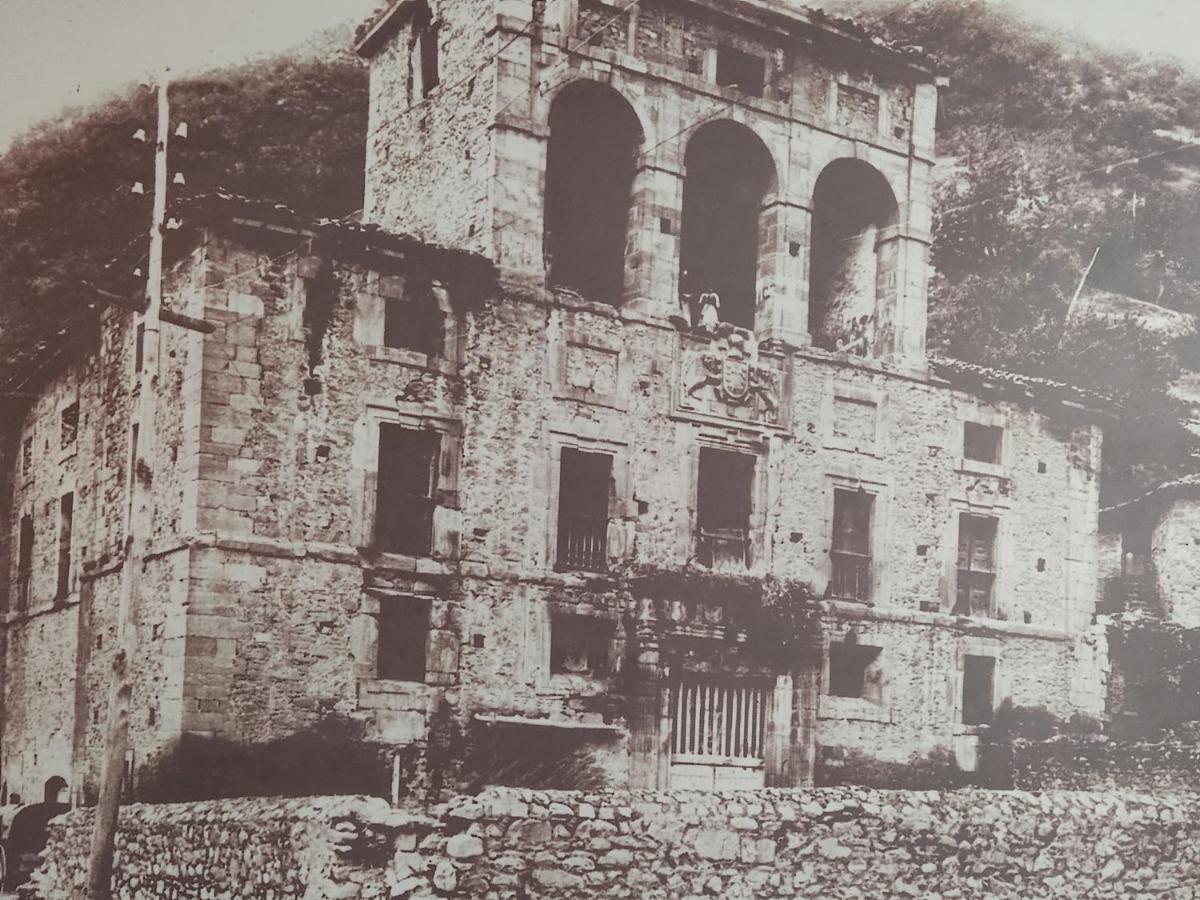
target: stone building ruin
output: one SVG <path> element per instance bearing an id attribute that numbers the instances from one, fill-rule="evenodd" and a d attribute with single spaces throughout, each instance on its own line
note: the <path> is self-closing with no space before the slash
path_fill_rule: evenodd
<path id="1" fill-rule="evenodd" d="M 926 356 L 925 332 L 937 72 L 922 56 L 885 47 L 849 25 L 773 0 L 455 0 L 400 0 L 363 30 L 356 49 L 371 65 L 365 224 L 306 220 L 274 204 L 221 195 L 195 199 L 171 242 L 168 304 L 217 325 L 212 335 L 166 330 L 157 381 L 162 400 L 150 459 L 132 460 L 130 410 L 139 358 L 137 316 L 111 309 L 80 360 L 22 375 L 31 397 L 4 448 L 2 591 L 6 602 L 0 779 L 27 797 L 58 777 L 83 801 L 96 797 L 131 478 L 154 474 L 153 550 L 145 560 L 130 766 L 134 785 L 186 733 L 254 742 L 283 736 L 332 713 L 363 722 L 371 742 L 422 751 L 436 719 L 526 736 L 572 735 L 614 785 L 701 788 L 808 784 L 818 763 L 852 752 L 899 764 L 942 748 L 973 769 L 980 733 L 1003 700 L 1071 716 L 1103 713 L 1104 634 L 1094 629 L 1102 404 L 1078 389 Z M 802 623 L 764 648 L 761 607 Z"/>

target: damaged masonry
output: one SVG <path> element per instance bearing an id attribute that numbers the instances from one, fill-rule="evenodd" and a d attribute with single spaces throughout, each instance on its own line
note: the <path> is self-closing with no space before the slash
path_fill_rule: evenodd
<path id="1" fill-rule="evenodd" d="M 1003 703 L 1044 708 L 1062 720 L 1103 713 L 1107 648 L 1096 626 L 1102 400 L 1077 389 L 928 357 L 925 343 L 937 81 L 932 65 L 806 12 L 772 3 L 648 0 L 625 12 L 588 0 L 525 3 L 399 1 L 364 31 L 357 49 L 372 67 L 364 224 L 306 220 L 278 205 L 222 194 L 194 198 L 168 244 L 167 305 L 215 329 L 163 331 L 156 384 L 160 399 L 148 467 L 153 498 L 134 673 L 128 794 L 145 797 L 186 737 L 254 744 L 280 740 L 334 718 L 353 724 L 378 755 L 384 794 L 434 800 L 508 766 L 533 744 L 576 762 L 596 787 L 721 789 L 804 785 L 847 752 L 894 764 L 946 751 L 964 772 L 976 769 L 981 731 Z M 41 373 L 6 454 L 2 779 L 5 792 L 96 801 L 134 459 L 131 414 L 141 360 L 137 314 L 110 308 L 83 358 Z M 489 57 L 465 103 L 438 93 Z"/>

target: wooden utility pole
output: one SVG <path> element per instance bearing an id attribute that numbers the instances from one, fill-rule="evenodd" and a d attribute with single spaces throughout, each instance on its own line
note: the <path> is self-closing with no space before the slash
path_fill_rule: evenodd
<path id="1" fill-rule="evenodd" d="M 142 570 L 152 526 L 153 500 L 150 461 L 154 444 L 162 294 L 164 229 L 168 181 L 167 154 L 169 133 L 168 76 L 164 70 L 157 88 L 157 138 L 155 158 L 155 181 L 148 270 L 147 302 L 143 320 L 143 366 L 138 374 L 139 390 L 134 421 L 137 427 L 133 470 L 130 475 L 131 509 L 123 563 L 117 626 L 117 643 L 112 664 L 105 757 L 100 795 L 95 811 L 86 898 L 90 900 L 110 900 L 115 840 L 129 744 L 130 703 L 133 686 L 133 662 L 136 658 L 138 611 Z"/>

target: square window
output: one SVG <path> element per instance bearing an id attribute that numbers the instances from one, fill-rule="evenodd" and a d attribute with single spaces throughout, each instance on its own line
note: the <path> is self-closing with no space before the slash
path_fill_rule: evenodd
<path id="1" fill-rule="evenodd" d="M 612 474 L 612 457 L 607 454 L 586 453 L 570 448 L 563 448 L 560 460 L 557 548 L 556 562 L 559 568 L 589 571 L 603 571 L 607 561 L 607 536 Z"/>
<path id="2" fill-rule="evenodd" d="M 990 724 L 993 719 L 995 658 L 969 655 L 964 658 L 962 709 L 962 724 L 967 725 L 981 725 Z"/>
<path id="3" fill-rule="evenodd" d="M 716 77 L 719 86 L 734 87 L 743 93 L 751 96 L 762 97 L 764 93 L 766 61 L 763 57 L 728 46 L 718 47 Z"/>
<path id="4" fill-rule="evenodd" d="M 443 355 L 445 328 L 445 316 L 438 307 L 436 298 L 431 289 L 399 298 L 386 299 L 384 311 L 384 347 L 403 349 L 432 356 Z"/>
<path id="5" fill-rule="evenodd" d="M 432 543 L 433 513 L 438 472 L 437 465 L 440 449 L 440 436 L 437 432 L 411 429 L 392 423 L 381 423 L 379 430 L 379 445 L 374 542 L 377 550 L 416 556 L 429 555 Z"/>
<path id="6" fill-rule="evenodd" d="M 378 623 L 377 663 L 377 677 L 381 679 L 417 682 L 424 682 L 426 673 L 426 652 L 429 627 L 430 603 L 428 599 L 416 597 L 393 597 L 381 599 Z"/>
<path id="7" fill-rule="evenodd" d="M 828 694 L 835 696 L 862 699 L 878 704 L 882 702 L 882 670 L 880 665 L 883 648 L 847 643 L 830 643 L 829 681 Z"/>
<path id="8" fill-rule="evenodd" d="M 963 458 L 995 465 L 999 463 L 1002 443 L 1003 429 L 997 426 L 987 426 L 976 423 L 966 422 L 963 429 Z"/>
<path id="9" fill-rule="evenodd" d="M 874 496 L 864 491 L 838 488 L 834 493 L 833 537 L 831 550 L 832 574 L 829 590 L 831 595 L 838 598 L 865 601 L 870 599 L 871 579 L 870 531 Z"/>
<path id="10" fill-rule="evenodd" d="M 715 568 L 731 567 L 742 568 L 749 563 L 749 533 L 753 499 L 753 487 L 756 458 L 752 455 L 703 447 L 700 451 L 697 491 L 697 520 L 698 534 L 697 557 L 701 564 Z"/>
<path id="11" fill-rule="evenodd" d="M 551 622 L 551 673 L 556 674 L 569 674 L 595 676 L 608 675 L 610 668 L 611 647 L 614 631 L 614 624 L 611 620 L 590 616 L 571 614 L 553 614 Z"/>
<path id="12" fill-rule="evenodd" d="M 78 403 L 73 403 L 63 409 L 60 415 L 60 446 L 64 449 L 76 442 L 79 422 L 79 408 Z"/>
<path id="13" fill-rule="evenodd" d="M 993 602 L 993 592 L 995 577 L 995 541 L 998 523 L 994 517 L 972 515 L 963 513 L 959 519 L 959 543 L 958 548 L 956 598 L 953 614 L 963 616 L 990 617 L 994 615 Z"/>

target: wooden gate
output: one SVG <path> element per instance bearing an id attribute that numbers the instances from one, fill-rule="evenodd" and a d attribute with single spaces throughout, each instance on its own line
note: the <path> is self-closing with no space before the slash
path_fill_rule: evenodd
<path id="1" fill-rule="evenodd" d="M 675 788 L 711 790 L 760 788 L 764 786 L 764 768 L 766 725 L 769 716 L 772 691 L 761 682 L 690 678 L 676 683 L 671 692 L 671 786 Z"/>

